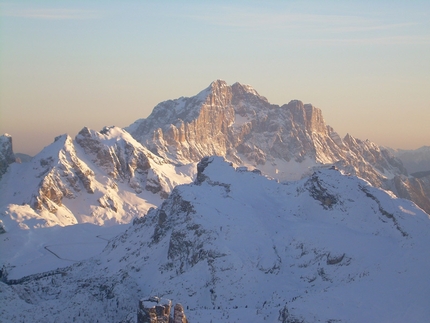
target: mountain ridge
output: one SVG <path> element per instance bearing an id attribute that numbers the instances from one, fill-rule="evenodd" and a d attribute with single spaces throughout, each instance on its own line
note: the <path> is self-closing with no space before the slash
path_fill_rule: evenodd
<path id="1" fill-rule="evenodd" d="M 24 243 L 37 243 L 30 261 L 17 260 L 17 265 L 40 263 L 36 253 L 53 253 L 61 249 L 64 257 L 40 268 L 53 269 L 47 272 L 14 267 L 13 250 L 7 250 L 13 259 L 2 258 L 0 289 L 4 302 L 0 302 L 0 317 L 8 321 L 54 322 L 72 320 L 79 322 L 135 322 L 138 300 L 150 296 L 161 296 L 184 304 L 189 321 L 207 322 L 216 321 L 241 322 L 266 321 L 287 323 L 388 321 L 393 322 L 421 322 L 430 316 L 427 301 L 430 297 L 429 269 L 430 216 L 413 202 L 430 211 L 430 176 L 423 174 L 419 179 L 409 176 L 402 163 L 388 151 L 369 141 L 355 138 L 347 134 L 343 139 L 324 120 L 321 109 L 295 99 L 281 106 L 271 104 L 252 87 L 236 83 L 230 86 L 219 79 L 195 96 L 161 102 L 148 118 L 138 120 L 125 130 L 114 126 L 97 131 L 84 127 L 74 138 L 63 134 L 27 163 L 7 163 L 0 184 L 0 232 L 3 239 L 19 239 L 22 235 L 9 235 L 21 229 L 30 229 Z M 31 240 L 34 229 L 57 225 L 67 226 L 67 237 L 78 231 L 71 224 L 88 222 L 106 226 L 131 222 L 126 231 L 116 236 L 94 236 L 91 240 L 109 240 L 103 251 L 86 252 L 87 258 L 66 256 L 73 248 L 57 244 L 47 247 L 40 238 Z M 12 156 L 11 138 L 7 135 L 3 151 L 2 156 Z M 74 265 L 58 269 L 53 265 L 68 262 Z M 408 197 L 411 201 L 398 198 L 394 195 Z M 90 232 L 101 232 L 87 227 Z"/>
<path id="2" fill-rule="evenodd" d="M 423 172 L 430 171 L 430 146 L 423 146 L 417 149 L 408 150 L 404 149 L 391 149 L 393 155 L 400 159 L 407 169 L 410 174 L 418 172 Z"/>
<path id="3" fill-rule="evenodd" d="M 379 320 L 394 322 L 422 322 L 430 313 L 426 302 L 429 296 L 429 281 L 425 279 L 430 268 L 428 253 L 430 217 L 409 201 L 396 198 L 385 191 L 373 187 L 366 181 L 334 169 L 321 169 L 297 182 L 280 183 L 253 172 L 234 167 L 219 157 L 207 157 L 198 164 L 198 174 L 194 183 L 177 186 L 161 206 L 135 221 L 127 231 L 112 240 L 101 255 L 66 268 L 51 276 L 27 280 L 12 287 L 0 283 L 0 287 L 9 306 L 2 308 L 2 316 L 7 319 L 47 322 L 73 317 L 78 321 L 110 321 L 133 322 L 137 311 L 137 300 L 150 294 L 172 299 L 183 304 L 190 321 L 209 322 L 213 320 L 273 322 L 359 322 Z"/>
<path id="4" fill-rule="evenodd" d="M 195 173 L 195 164 L 206 156 L 216 155 L 225 157 L 237 166 L 256 168 L 265 175 L 282 181 L 299 179 L 312 173 L 315 169 L 332 165 L 349 173 L 368 180 L 372 185 L 394 192 L 397 196 L 410 199 L 430 214 L 430 176 L 425 172 L 418 178 L 409 176 L 401 161 L 397 159 L 387 150 L 367 140 L 360 140 L 348 134 L 342 139 L 324 120 L 322 111 L 312 105 L 293 100 L 282 106 L 271 104 L 251 86 L 235 83 L 230 86 L 225 81 L 216 80 L 195 96 L 160 102 L 146 119 L 140 119 L 124 129 L 113 127 L 106 127 L 99 132 L 85 127 L 73 139 L 65 135 L 57 138 L 67 142 L 60 159 L 56 141 L 27 163 L 19 166 L 11 162 L 13 153 L 11 136 L 5 142 L 2 156 L 9 156 L 3 167 L 6 178 L 0 181 L 0 211 L 8 217 L 28 221 L 37 218 L 37 225 L 71 224 L 85 222 L 102 224 L 129 222 L 141 212 L 162 202 L 176 184 L 191 182 Z M 28 178 L 30 182 L 37 180 L 37 184 L 26 185 L 10 177 Z M 87 209 L 74 202 L 78 196 Z M 129 201 L 125 204 L 121 201 L 126 195 Z M 33 197 L 18 198 L 26 194 Z M 149 200 L 141 197 L 147 193 Z M 43 224 L 43 217 L 50 220 Z M 6 173 L 10 168 L 13 176 Z"/>
<path id="5" fill-rule="evenodd" d="M 85 127 L 78 134 L 74 140 L 68 135 L 57 136 L 54 142 L 35 156 L 27 163 L 12 163 L 0 183 L 0 205 L 5 227 L 13 227 L 16 220 L 23 228 L 59 225 L 68 225 L 86 222 L 102 225 L 129 223 L 134 217 L 146 212 L 148 208 L 159 204 L 177 184 L 191 181 L 192 172 L 187 168 L 183 170 L 166 163 L 136 142 L 129 134 L 117 127 L 105 127 L 100 133 Z M 25 181 L 19 180 L 25 177 Z"/>
<path id="6" fill-rule="evenodd" d="M 198 161 L 203 157 L 212 155 L 223 156 L 237 165 L 243 165 L 260 169 L 265 175 L 282 180 L 295 180 L 309 173 L 311 168 L 331 164 L 368 180 L 375 186 L 392 191 L 400 197 L 411 198 L 426 211 L 430 213 L 430 199 L 426 192 L 428 188 L 427 179 L 409 179 L 408 174 L 401 161 L 395 158 L 390 151 L 367 140 L 363 141 L 348 134 L 342 139 L 334 129 L 325 123 L 321 110 L 310 104 L 304 104 L 297 99 L 281 106 L 271 104 L 252 87 L 236 83 L 230 86 L 225 81 L 217 80 L 194 97 L 165 101 L 156 106 L 148 118 L 139 120 L 124 129 L 155 154 L 175 164 L 184 164 Z M 408 190 L 415 192 L 409 195 Z"/>

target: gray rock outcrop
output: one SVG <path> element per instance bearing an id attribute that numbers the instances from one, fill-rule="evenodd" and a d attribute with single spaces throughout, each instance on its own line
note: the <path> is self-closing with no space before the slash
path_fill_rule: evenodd
<path id="1" fill-rule="evenodd" d="M 174 307 L 173 317 L 171 314 L 172 303 L 171 300 L 157 297 L 149 297 L 151 298 L 143 299 L 139 300 L 139 304 L 137 316 L 137 323 L 188 323 L 182 305 L 178 303 Z"/>
<path id="2" fill-rule="evenodd" d="M 15 157 L 12 146 L 12 138 L 9 134 L 5 134 L 1 136 L 0 137 L 0 180 L 2 176 L 5 173 L 8 167 L 11 163 L 15 162 Z"/>

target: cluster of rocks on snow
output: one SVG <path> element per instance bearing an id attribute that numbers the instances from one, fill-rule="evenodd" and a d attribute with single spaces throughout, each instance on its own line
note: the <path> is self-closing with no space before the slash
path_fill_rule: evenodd
<path id="1" fill-rule="evenodd" d="M 146 298 L 139 300 L 139 307 L 137 317 L 137 323 L 189 323 L 184 312 L 182 305 L 178 303 L 174 306 L 173 315 L 171 315 L 172 301 L 170 300 L 157 297 L 152 297 Z"/>

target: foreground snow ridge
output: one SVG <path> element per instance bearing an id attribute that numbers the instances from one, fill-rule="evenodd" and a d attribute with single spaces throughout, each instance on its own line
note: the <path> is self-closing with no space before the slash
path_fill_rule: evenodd
<path id="1" fill-rule="evenodd" d="M 346 175 L 334 168 L 320 170 L 301 180 L 283 184 L 260 175 L 258 171 L 247 171 L 243 168 L 236 169 L 219 157 L 204 157 L 198 165 L 198 172 L 195 183 L 177 186 L 158 209 L 151 209 L 144 217 L 138 218 L 126 232 L 112 240 L 100 255 L 73 265 L 51 275 L 11 285 L 0 283 L 3 301 L 0 306 L 0 316 L 6 321 L 52 322 L 58 321 L 95 322 L 136 322 L 138 300 L 148 295 L 156 295 L 183 304 L 189 322 L 406 322 L 425 322 L 429 316 L 430 282 L 427 278 L 430 270 L 430 221 L 428 215 L 409 201 L 397 198 L 359 178 Z"/>

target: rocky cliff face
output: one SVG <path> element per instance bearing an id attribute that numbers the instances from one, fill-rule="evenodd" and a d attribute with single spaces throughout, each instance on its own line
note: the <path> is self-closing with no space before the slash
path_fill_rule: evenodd
<path id="1" fill-rule="evenodd" d="M 139 141 L 148 147 L 155 153 L 173 162 L 187 163 L 199 161 L 202 157 L 213 155 L 224 156 L 238 164 L 250 164 L 257 166 L 274 164 L 277 160 L 303 162 L 306 158 L 316 163 L 332 163 L 345 159 L 353 153 L 361 158 L 364 163 L 368 159 L 383 171 L 400 165 L 391 165 L 375 144 L 364 149 L 350 136 L 342 140 L 324 121 L 321 110 L 311 105 L 296 100 L 282 106 L 272 105 L 251 87 L 237 83 L 229 87 L 223 80 L 214 82 L 206 89 L 194 97 L 164 102 L 155 107 L 153 113 L 146 119 L 139 120 L 126 129 Z M 360 155 L 364 151 L 372 151 L 366 155 Z"/>
<path id="2" fill-rule="evenodd" d="M 2 182 L 7 189 L 0 190 L 0 212 L 8 216 L 7 222 L 22 220 L 33 227 L 37 226 L 66 225 L 84 222 L 99 224 L 127 223 L 164 199 L 177 184 L 191 181 L 193 172 L 187 172 L 167 163 L 150 152 L 120 128 L 110 127 L 99 132 L 85 128 L 81 130 L 74 140 L 68 135 L 58 136 L 54 142 L 37 155 L 28 163 L 14 164 Z M 26 205 L 32 208 L 30 212 Z M 25 177 L 25 181 L 19 180 Z"/>
<path id="3" fill-rule="evenodd" d="M 119 129 L 114 127 L 105 128 L 100 132 L 94 131 L 87 128 L 82 129 L 76 137 L 76 141 L 90 158 L 93 163 L 105 171 L 108 176 L 114 180 L 127 183 L 134 189 L 136 193 L 140 193 L 144 190 L 160 195 L 165 198 L 172 188 L 155 172 L 151 172 L 153 165 L 161 166 L 166 164 L 162 159 L 155 156 L 145 148 L 130 138 L 125 139 L 118 136 Z"/>
<path id="4" fill-rule="evenodd" d="M 12 143 L 12 138 L 9 134 L 5 134 L 1 136 L 0 137 L 0 180 L 2 176 L 6 171 L 8 167 L 11 163 L 15 162 L 15 156 L 13 152 Z"/>
<path id="5" fill-rule="evenodd" d="M 38 168 L 39 172 L 38 176 L 41 180 L 37 192 L 33 197 L 30 205 L 37 210 L 46 209 L 51 212 L 55 212 L 63 205 L 62 201 L 64 197 L 70 198 L 74 198 L 79 191 L 83 190 L 90 194 L 94 194 L 94 173 L 83 161 L 78 158 L 70 136 L 65 135 L 56 138 L 57 146 L 61 147 L 57 152 L 58 154 L 45 157 L 38 160 Z"/>
<path id="6" fill-rule="evenodd" d="M 215 155 L 226 152 L 229 148 L 229 143 L 225 135 L 234 120 L 234 110 L 230 105 L 232 96 L 231 89 L 223 81 L 213 82 L 210 87 L 192 98 L 181 98 L 177 100 L 163 102 L 156 106 L 152 114 L 146 119 L 138 121 L 126 129 L 140 142 L 158 155 L 174 163 L 181 163 L 185 164 L 197 161 L 207 155 Z"/>
<path id="7" fill-rule="evenodd" d="M 171 300 L 164 299 L 156 297 L 151 297 L 147 299 L 143 299 L 139 300 L 139 305 L 137 317 L 137 323 L 170 323 L 170 315 L 172 304 Z"/>
<path id="8" fill-rule="evenodd" d="M 393 180 L 387 184 L 391 185 L 391 190 L 398 196 L 413 201 L 425 211 L 430 214 L 430 199 L 429 201 L 430 193 L 430 173 L 425 176 L 418 178 L 412 176 L 408 177 L 403 175 L 396 175 Z"/>
<path id="9" fill-rule="evenodd" d="M 262 165 L 273 162 L 277 159 L 302 161 L 307 157 L 314 158 L 317 162 L 324 161 L 334 162 L 340 158 L 339 153 L 333 141 L 328 135 L 328 131 L 323 119 L 321 111 L 311 105 L 305 105 L 299 101 L 293 101 L 280 107 L 271 104 L 251 87 L 237 83 L 229 87 L 224 81 L 215 81 L 206 89 L 194 97 L 162 102 L 147 119 L 139 120 L 126 129 L 139 141 L 148 147 L 155 153 L 173 162 L 187 163 L 199 161 L 204 156 L 214 155 L 225 156 L 239 164 L 247 162 L 256 165 Z"/>
<path id="10" fill-rule="evenodd" d="M 167 101 L 159 104 L 148 118 L 139 120 L 127 128 L 131 135 L 157 155 L 171 162 L 184 164 L 197 161 L 206 156 L 216 155 L 225 157 L 237 165 L 246 165 L 260 169 L 264 174 L 282 180 L 293 180 L 310 173 L 312 168 L 333 163 L 339 168 L 366 179 L 375 186 L 392 190 L 401 197 L 411 198 L 430 214 L 430 198 L 418 190 L 411 194 L 395 189 L 394 176 L 399 176 L 397 181 L 404 182 L 407 177 L 407 172 L 400 160 L 396 158 L 388 151 L 367 140 L 363 141 L 355 138 L 348 134 L 342 139 L 331 126 L 326 125 L 320 109 L 297 100 L 281 106 L 271 104 L 251 87 L 237 83 L 229 86 L 223 81 L 218 80 L 194 97 Z M 427 185 L 421 181 L 419 185 Z"/>

